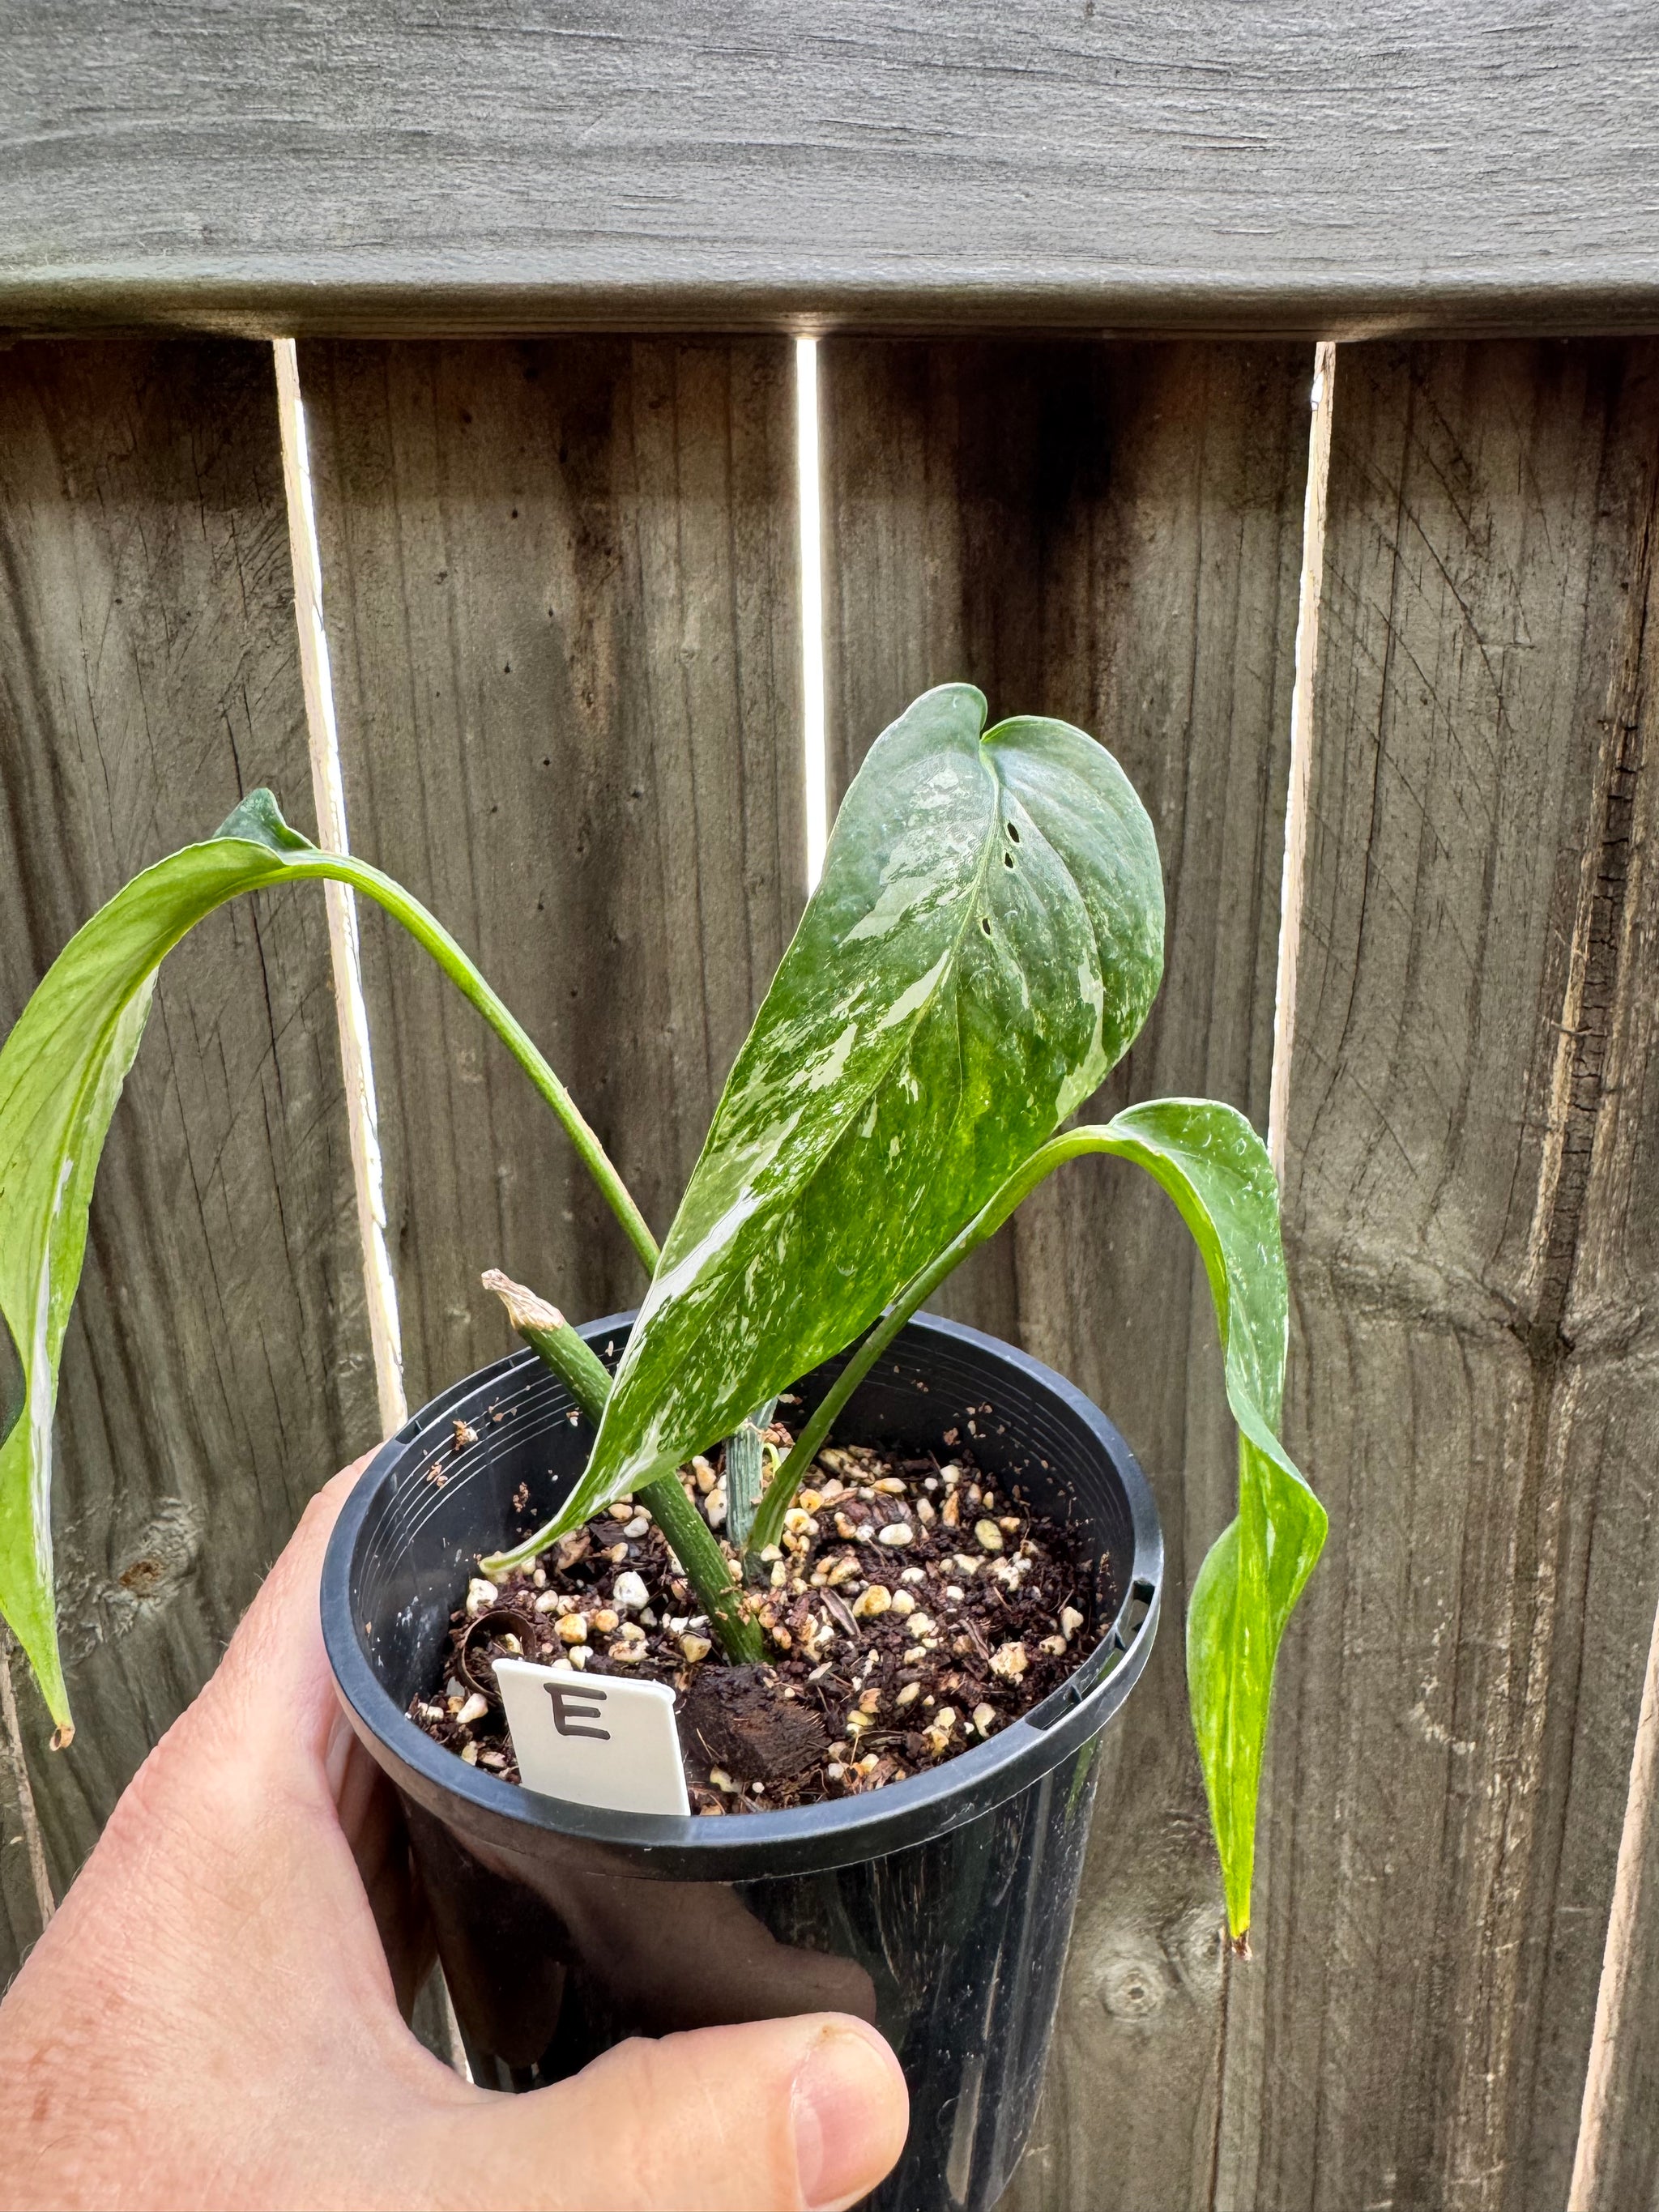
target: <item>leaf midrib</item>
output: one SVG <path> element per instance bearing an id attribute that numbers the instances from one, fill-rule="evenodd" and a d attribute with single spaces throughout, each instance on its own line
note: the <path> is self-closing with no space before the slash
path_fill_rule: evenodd
<path id="1" fill-rule="evenodd" d="M 975 743 L 976 754 L 990 783 L 991 819 L 951 954 L 938 982 L 916 1008 L 914 1018 L 901 1030 L 893 1052 L 872 1073 L 842 1126 L 795 1189 L 798 1203 L 835 1161 L 842 1144 L 854 1132 L 867 1101 L 911 1047 L 916 1031 L 947 982 L 956 990 L 962 945 L 973 922 L 989 871 L 991 855 L 1000 848 L 997 831 L 1008 788 L 992 743 L 1008 725 L 1003 722 L 981 733 Z M 1021 810 L 1070 884 L 1088 927 L 1097 971 L 1104 983 L 1104 969 L 1098 931 L 1090 902 L 1064 854 L 1025 808 Z M 958 1086 L 948 1131 L 954 1128 L 965 1094 L 965 1067 L 961 1040 L 960 994 L 957 993 Z M 1100 1025 L 1103 1040 L 1103 1006 Z"/>
<path id="2" fill-rule="evenodd" d="M 834 1162 L 842 1144 L 854 1133 L 866 1103 L 911 1047 L 915 1034 L 948 982 L 955 991 L 963 942 L 973 921 L 988 872 L 990 854 L 995 848 L 1004 786 L 999 770 L 986 754 L 986 732 L 975 740 L 978 759 L 990 781 L 991 819 L 950 955 L 941 967 L 939 979 L 916 1007 L 913 1018 L 899 1029 L 892 1054 L 874 1070 L 841 1127 L 796 1188 L 797 1204 Z M 947 1129 L 954 1127 L 965 1093 L 965 1072 L 961 1042 L 960 994 L 957 991 L 958 1085 L 956 1102 Z"/>

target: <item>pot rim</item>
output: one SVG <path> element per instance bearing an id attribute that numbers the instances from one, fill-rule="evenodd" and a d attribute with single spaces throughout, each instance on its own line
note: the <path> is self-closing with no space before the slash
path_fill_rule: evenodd
<path id="1" fill-rule="evenodd" d="M 917 1315 L 905 1328 L 981 1352 L 1061 1401 L 1103 1447 L 1127 1493 L 1133 1557 L 1118 1566 L 1124 1595 L 1099 1644 L 1076 1672 L 1021 1719 L 943 1765 L 869 1796 L 724 1820 L 626 1813 L 550 1798 L 465 1764 L 419 1729 L 382 1683 L 365 1651 L 352 1595 L 368 1518 L 414 1445 L 430 1430 L 450 1427 L 455 1406 L 525 1369 L 546 1373 L 529 1347 L 466 1376 L 433 1399 L 373 1456 L 342 1510 L 327 1546 L 319 1595 L 323 1638 L 340 1698 L 359 1737 L 398 1787 L 439 1818 L 457 1820 L 506 1851 L 539 1856 L 555 1838 L 571 1838 L 611 1858 L 617 1874 L 667 1879 L 749 1880 L 864 1862 L 946 1832 L 991 1809 L 1050 1772 L 1112 1719 L 1144 1668 L 1159 1619 L 1164 1567 L 1162 1532 L 1150 1485 L 1125 1439 L 1097 1407 L 1065 1377 L 1007 1342 L 939 1316 Z M 581 1325 L 590 1340 L 627 1329 L 634 1316 L 620 1313 Z"/>

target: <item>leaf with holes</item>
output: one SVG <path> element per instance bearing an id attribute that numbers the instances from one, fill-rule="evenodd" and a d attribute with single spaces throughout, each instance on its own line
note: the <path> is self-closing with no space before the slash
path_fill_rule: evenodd
<path id="1" fill-rule="evenodd" d="M 320 851 L 284 822 L 270 793 L 256 791 L 238 807 L 215 837 L 172 855 L 133 879 L 77 933 L 46 973 L 0 1050 L 0 1608 L 33 1663 L 52 1717 L 66 1741 L 71 1725 L 54 1626 L 51 1514 L 52 1433 L 62 1344 L 83 1261 L 91 1190 L 112 1115 L 143 1034 L 156 967 L 195 923 L 236 895 L 301 878 L 338 878 L 373 896 L 416 937 L 490 1022 L 558 1115 L 649 1263 L 655 1248 L 610 1164 L 546 1063 L 458 945 L 416 900 L 365 862 Z"/>
<path id="2" fill-rule="evenodd" d="M 985 700 L 971 685 L 951 684 L 927 693 L 879 738 L 844 799 L 816 890 L 732 1072 L 619 1371 L 589 1467 L 555 1524 L 560 1529 L 732 1432 L 746 1414 L 866 1328 L 897 1290 L 1097 1085 L 1139 1030 L 1162 975 L 1163 897 L 1155 837 L 1141 803 L 1109 751 L 1081 731 L 1056 721 L 1018 717 L 984 732 Z"/>

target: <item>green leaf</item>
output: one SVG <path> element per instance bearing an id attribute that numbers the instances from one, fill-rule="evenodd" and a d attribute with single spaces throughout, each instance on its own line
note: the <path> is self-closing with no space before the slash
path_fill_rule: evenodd
<path id="1" fill-rule="evenodd" d="M 1328 1514 L 1278 1441 L 1287 1335 L 1288 1302 L 1276 1179 L 1261 1140 L 1241 1115 L 1212 1101 L 1167 1100 L 1131 1109 L 1113 1120 L 1114 1150 L 1146 1168 L 1180 1210 L 1205 1261 L 1223 1348 L 1228 1401 L 1239 1431 L 1238 1514 L 1206 1554 L 1191 1592 L 1187 1622 L 1188 1694 L 1221 1861 L 1230 1931 L 1242 1946 L 1249 1926 L 1260 1781 L 1276 1658 L 1285 1628 L 1325 1542 Z"/>
<path id="2" fill-rule="evenodd" d="M 24 1397 L 0 1444 L 0 1607 L 34 1667 L 54 1721 L 65 1732 L 70 1722 L 54 1630 L 51 1520 L 52 1429 L 62 1343 L 82 1262 L 92 1186 L 112 1114 L 143 1031 L 155 965 L 195 921 L 227 897 L 281 876 L 283 863 L 266 847 L 241 841 L 198 846 L 139 877 L 73 938 L 31 999 L 0 1052 L 0 1310 L 23 1367 Z"/>
<path id="3" fill-rule="evenodd" d="M 313 853 L 318 850 L 307 838 L 285 820 L 272 793 L 263 786 L 246 794 L 216 832 L 216 841 L 241 840 L 261 844 L 279 855 L 297 853 Z"/>
<path id="4" fill-rule="evenodd" d="M 1112 756 L 1085 733 L 1062 723 L 1021 717 L 981 734 L 986 702 L 970 685 L 929 691 L 878 739 L 842 804 L 820 883 L 733 1068 L 619 1371 L 589 1467 L 549 1535 L 733 1431 L 745 1415 L 866 1328 L 896 1292 L 1099 1083 L 1138 1031 L 1161 977 L 1163 901 L 1156 842 L 1144 809 Z"/>
<path id="5" fill-rule="evenodd" d="M 0 1051 L 0 1321 L 9 1348 L 0 1360 L 0 1389 L 12 1377 L 0 1440 L 0 1609 L 27 1651 L 63 1741 L 72 1732 L 54 1625 L 51 1516 L 52 1432 L 63 1340 L 82 1263 L 93 1182 L 114 1106 L 143 1034 L 155 969 L 167 952 L 203 917 L 238 894 L 306 877 L 338 878 L 380 902 L 421 941 L 495 1029 L 562 1120 L 649 1266 L 656 1248 L 597 1140 L 532 1043 L 453 939 L 408 893 L 361 860 L 320 852 L 283 820 L 270 793 L 259 790 L 243 801 L 215 838 L 185 848 L 138 875 L 75 935 L 36 989 Z"/>
<path id="6" fill-rule="evenodd" d="M 1216 1313 L 1229 1402 L 1239 1431 L 1239 1512 L 1205 1558 L 1188 1609 L 1188 1674 L 1193 1720 L 1222 1865 L 1231 1934 L 1242 1945 L 1249 1923 L 1259 1786 L 1274 1666 L 1284 1629 L 1325 1541 L 1327 1513 L 1278 1441 L 1288 1330 L 1288 1299 L 1276 1179 L 1265 1147 L 1247 1119 L 1224 1103 L 1175 1098 L 1130 1107 L 1108 1124 L 1080 1127 L 1055 1137 L 1024 1163 L 959 1235 L 916 1275 L 854 1353 L 807 1424 L 769 1490 L 752 1534 L 757 1545 L 775 1540 L 786 1506 L 852 1392 L 907 1322 L 967 1255 L 994 1232 L 1042 1178 L 1066 1162 L 1089 1153 L 1115 1154 L 1146 1168 L 1175 1201 L 1203 1257 Z"/>

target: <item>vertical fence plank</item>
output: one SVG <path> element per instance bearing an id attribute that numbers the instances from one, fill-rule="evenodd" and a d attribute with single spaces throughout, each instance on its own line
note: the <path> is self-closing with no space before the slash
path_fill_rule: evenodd
<path id="1" fill-rule="evenodd" d="M 1622 2212 L 1622 2208 L 1659 2208 L 1659 2133 L 1651 2122 L 1659 2107 L 1659 1622 L 1656 1622 L 1644 1690 L 1602 1970 L 1568 2212 Z"/>
<path id="2" fill-rule="evenodd" d="M 39 1936 L 47 1913 L 40 1892 L 44 1846 L 26 1756 L 18 1757 L 13 1741 L 21 1741 L 21 1723 L 15 1740 L 10 1723 L 17 1712 L 17 1700 L 14 1692 L 11 1714 L 6 1715 L 5 1741 L 0 1744 L 0 1992 L 4 1990 Z M 9 1637 L 3 1662 L 9 1667 L 15 1685 L 27 1664 Z M 52 1887 L 48 1872 L 44 1887 Z"/>
<path id="3" fill-rule="evenodd" d="M 132 1770 L 203 1680 L 310 1491 L 376 1432 L 321 896 L 303 889 L 240 903 L 205 922 L 165 966 L 144 1043 L 114 1121 L 93 1206 L 83 1289 L 64 1358 L 56 1509 L 59 1593 L 78 1735 L 68 1753 L 33 1757 L 45 1730 L 33 1691 L 22 1700 L 41 1820 L 59 1893 Z M 76 927 L 135 871 L 214 828 L 249 787 L 269 781 L 302 824 L 310 799 L 270 349 L 255 345 L 179 343 L 21 346 L 0 356 L 0 1032 Z M 23 1856 L 7 1813 L 7 1881 Z"/>
<path id="4" fill-rule="evenodd" d="M 1289 1433 L 1331 1505 L 1332 1533 L 1275 1717 L 1261 1960 L 1234 1977 L 1220 2202 L 1528 2209 L 1565 2201 L 1659 1563 L 1652 1455 L 1655 1415 L 1654 890 L 1644 848 L 1652 799 L 1652 564 L 1659 470 L 1659 351 L 1626 344 L 1339 349 L 1296 1026 L 1287 1097 L 1288 1221 L 1297 1332 Z"/>
<path id="5" fill-rule="evenodd" d="M 842 786 L 884 722 L 925 685 L 960 676 L 979 683 L 996 714 L 1036 710 L 1073 720 L 1110 744 L 1149 805 L 1164 855 L 1169 911 L 1168 980 L 1146 1033 L 1090 1113 L 1152 1094 L 1208 1091 L 1265 1121 L 1267 1103 L 1311 349 L 870 343 L 843 339 L 821 348 L 831 760 Z M 1164 1518 L 1170 1572 L 1162 1641 L 1112 1740 L 1039 2133 L 1009 2201 L 1024 2208 L 1176 2206 L 1207 2198 L 1220 2050 L 1219 1889 L 1186 1712 L 1180 1638 L 1188 1573 L 1231 1513 L 1232 1453 L 1207 1294 L 1174 1215 L 1145 1179 L 1079 1168 L 1030 1203 L 955 1303 L 962 1317 L 1013 1336 L 1074 1377 L 1119 1419 L 1148 1467 Z"/>
<path id="6" fill-rule="evenodd" d="M 673 1212 L 724 1079 L 805 896 L 792 355 L 786 342 L 571 340 L 524 345 L 325 345 L 301 349 L 352 841 L 426 899 L 475 956 L 574 1092 L 659 1236 Z M 365 957 L 411 1404 L 505 1348 L 510 1340 L 477 1275 L 500 1264 L 579 1315 L 635 1303 L 644 1278 L 541 1102 L 449 987 L 365 917 Z"/>

